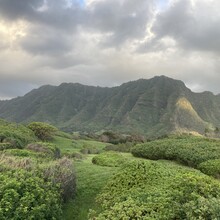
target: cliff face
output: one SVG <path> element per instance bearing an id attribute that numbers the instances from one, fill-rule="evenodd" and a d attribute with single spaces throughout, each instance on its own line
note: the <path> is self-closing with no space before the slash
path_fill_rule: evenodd
<path id="1" fill-rule="evenodd" d="M 136 81 L 125 83 L 118 87 L 106 88 L 96 87 L 70 83 L 64 83 L 59 86 L 44 86 L 30 92 L 24 96 L 7 101 L 0 101 L 0 117 L 12 121 L 20 122 L 41 121 L 48 122 L 68 131 L 95 131 L 111 129 L 123 132 L 133 132 L 148 135 L 159 135 L 175 131 L 192 131 L 204 133 L 205 128 L 214 129 L 220 126 L 220 96 L 216 96 L 209 92 L 199 93 L 192 93 L 181 81 L 172 79 L 164 76 L 160 76 L 147 80 L 141 79 Z"/>

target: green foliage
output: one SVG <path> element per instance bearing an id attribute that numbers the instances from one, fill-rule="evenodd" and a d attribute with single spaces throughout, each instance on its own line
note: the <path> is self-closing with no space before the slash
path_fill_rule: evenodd
<path id="1" fill-rule="evenodd" d="M 204 162 L 200 164 L 199 163 L 198 169 L 202 171 L 204 173 L 208 175 L 212 176 L 216 178 L 220 178 L 220 159 L 216 159 L 214 160 L 209 160 Z"/>
<path id="2" fill-rule="evenodd" d="M 5 123 L 0 124 L 0 135 L 4 126 L 4 131 L 8 131 L 1 136 L 0 145 L 1 150 L 0 155 L 0 219 L 5 220 L 12 219 L 25 219 L 60 220 L 62 212 L 61 208 L 64 202 L 74 197 L 76 188 L 76 177 L 72 161 L 66 158 L 57 159 L 61 157 L 60 150 L 55 144 L 48 142 L 36 142 L 37 139 L 32 131 L 24 126 L 9 123 L 2 121 Z M 16 147 L 25 147 L 25 149 L 9 149 Z M 70 136 L 61 133 L 62 137 L 68 138 Z M 20 141 L 22 145 L 14 145 Z M 29 132 L 30 136 L 26 136 Z"/>
<path id="3" fill-rule="evenodd" d="M 40 122 L 33 122 L 28 125 L 29 130 L 30 128 L 38 138 L 43 141 L 50 140 L 51 140 L 53 136 L 57 130 L 57 128 L 53 126 L 46 123 Z"/>
<path id="4" fill-rule="evenodd" d="M 193 219 L 199 219 L 203 220 L 212 219 L 219 219 L 220 215 L 220 184 L 213 179 L 198 172 L 172 164 L 144 161 L 134 161 L 128 164 L 110 180 L 102 192 L 97 198 L 97 202 L 101 205 L 102 209 L 98 212 L 92 211 L 90 213 L 90 219 L 102 220 L 107 219 L 112 220 L 129 219 L 150 220 Z"/>
<path id="5" fill-rule="evenodd" d="M 220 158 L 220 141 L 216 140 L 201 138 L 202 137 L 184 136 L 173 137 L 144 143 L 145 144 L 136 145 L 132 150 L 132 154 L 137 157 L 142 157 L 148 159 L 156 160 L 161 159 L 174 160 L 189 166 L 196 167 L 201 163 L 208 160 L 212 159 L 216 159 Z"/>
<path id="6" fill-rule="evenodd" d="M 10 148 L 22 148 L 27 144 L 36 140 L 36 139 L 32 131 L 24 126 L 23 125 L 19 125 L 14 123 L 10 123 L 3 120 L 0 120 L 0 150 L 2 150 Z"/>
<path id="7" fill-rule="evenodd" d="M 0 174 L 0 219 L 4 220 L 27 219 L 43 219 L 47 220 L 52 219 L 60 219 L 61 213 L 61 203 L 59 195 L 57 188 L 48 182 L 44 182 L 41 178 L 34 176 L 30 173 L 26 171 L 22 170 L 18 170 L 15 172 L 8 171 Z"/>
<path id="8" fill-rule="evenodd" d="M 114 152 L 105 152 L 103 153 L 102 153 L 93 157 L 92 162 L 94 164 L 102 166 L 117 167 L 121 166 L 126 163 L 126 159 L 127 160 L 122 154 Z"/>

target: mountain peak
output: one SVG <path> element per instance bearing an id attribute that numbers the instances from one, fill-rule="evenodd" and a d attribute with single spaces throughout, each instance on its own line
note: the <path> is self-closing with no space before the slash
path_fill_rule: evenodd
<path id="1" fill-rule="evenodd" d="M 22 97 L 0 103 L 0 117 L 12 121 L 20 122 L 41 121 L 46 121 L 58 127 L 67 131 L 89 131 L 93 132 L 103 130 L 114 130 L 127 133 L 139 133 L 150 136 L 156 136 L 174 131 L 177 127 L 183 129 L 184 128 L 202 132 L 207 124 L 213 127 L 220 127 L 220 101 L 219 97 L 212 94 L 206 95 L 191 92 L 182 81 L 173 79 L 163 75 L 154 77 L 150 79 L 141 79 L 122 84 L 121 86 L 110 88 L 106 88 L 91 86 L 87 86 L 77 83 L 63 83 L 59 86 L 44 86 L 29 93 Z M 192 125 L 196 123 L 196 126 Z"/>

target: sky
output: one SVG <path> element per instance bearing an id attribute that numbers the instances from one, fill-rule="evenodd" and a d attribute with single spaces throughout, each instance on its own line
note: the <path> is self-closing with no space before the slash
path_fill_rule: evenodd
<path id="1" fill-rule="evenodd" d="M 214 0 L 0 0 L 0 99 L 8 99 L 23 95 L 33 89 L 45 84 L 58 85 L 64 82 L 78 82 L 86 85 L 105 86 L 110 87 L 141 78 L 149 79 L 157 75 L 165 75 L 169 77 L 182 80 L 194 92 L 211 91 L 215 94 L 220 93 L 220 12 L 220 0 Z"/>

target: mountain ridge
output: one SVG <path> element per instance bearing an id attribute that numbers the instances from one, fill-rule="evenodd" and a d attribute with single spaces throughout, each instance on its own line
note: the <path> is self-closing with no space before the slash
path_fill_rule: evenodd
<path id="1" fill-rule="evenodd" d="M 160 135 L 168 133 L 182 131 L 204 133 L 205 129 L 213 130 L 217 127 L 220 127 L 220 95 L 215 95 L 210 92 L 194 93 L 181 81 L 164 76 L 156 76 L 150 79 L 141 79 L 124 83 L 120 86 L 112 87 L 87 86 L 77 83 L 63 83 L 58 86 L 53 86 L 47 85 L 33 90 L 22 97 L 15 98 L 11 100 L 0 102 L 0 117 L 10 121 L 26 123 L 33 121 L 42 121 L 50 123 L 66 131 L 83 131 L 94 132 L 104 130 L 113 130 L 128 133 L 138 133 L 150 136 Z M 188 109 L 183 106 L 179 105 L 181 101 L 191 107 Z"/>

